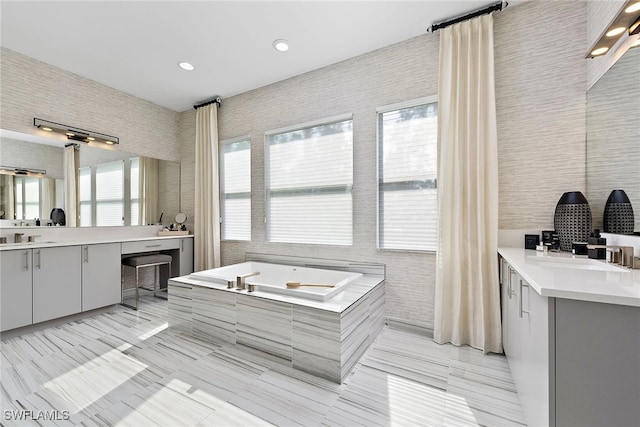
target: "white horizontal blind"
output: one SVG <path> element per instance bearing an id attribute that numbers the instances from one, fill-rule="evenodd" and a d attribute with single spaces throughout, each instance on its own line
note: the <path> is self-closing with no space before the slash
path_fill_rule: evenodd
<path id="1" fill-rule="evenodd" d="M 88 227 L 92 226 L 92 201 L 91 178 L 91 167 L 85 167 L 83 168 L 79 168 L 79 193 L 80 215 L 80 227 Z"/>
<path id="2" fill-rule="evenodd" d="M 109 162 L 95 166 L 96 200 L 96 226 L 119 226 L 124 225 L 124 174 L 123 161 Z"/>
<path id="3" fill-rule="evenodd" d="M 251 148 L 250 138 L 246 138 L 222 141 L 220 147 L 220 163 L 221 239 L 226 240 L 251 240 Z"/>
<path id="4" fill-rule="evenodd" d="M 139 225 L 139 158 L 130 158 L 130 177 L 129 181 L 130 185 L 130 225 Z"/>
<path id="5" fill-rule="evenodd" d="M 266 161 L 267 227 L 268 241 L 277 242 L 348 245 L 352 245 L 352 210 L 353 154 L 352 119 L 342 120 L 279 133 L 266 134 Z"/>
<path id="6" fill-rule="evenodd" d="M 412 106 L 378 113 L 379 205 L 378 203 L 378 247 L 384 249 L 421 250 L 435 250 L 437 242 L 437 102 Z"/>
<path id="7" fill-rule="evenodd" d="M 32 177 L 15 177 L 14 182 L 15 187 L 14 191 L 15 195 L 15 214 L 16 219 L 34 219 L 40 217 L 40 179 Z"/>

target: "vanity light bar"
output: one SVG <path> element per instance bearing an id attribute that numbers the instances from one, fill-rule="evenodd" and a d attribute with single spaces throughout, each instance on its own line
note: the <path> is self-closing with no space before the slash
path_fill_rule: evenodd
<path id="1" fill-rule="evenodd" d="M 108 145 L 119 144 L 119 138 L 117 137 L 104 134 L 97 132 L 82 129 L 58 123 L 48 121 L 37 118 L 34 118 L 34 126 L 44 131 L 53 132 L 64 135 L 67 139 L 86 143 L 97 142 L 108 144 Z"/>
<path id="2" fill-rule="evenodd" d="M 617 16 L 611 23 L 598 40 L 591 48 L 586 55 L 586 58 L 593 58 L 606 54 L 618 41 L 625 32 L 630 36 L 637 34 L 639 30 L 640 10 L 640 0 L 628 0 L 622 8 Z"/>
<path id="3" fill-rule="evenodd" d="M 9 166 L 0 166 L 0 174 L 9 175 L 21 176 L 40 177 L 44 176 L 46 174 L 46 170 L 40 169 L 21 168 L 17 167 Z"/>

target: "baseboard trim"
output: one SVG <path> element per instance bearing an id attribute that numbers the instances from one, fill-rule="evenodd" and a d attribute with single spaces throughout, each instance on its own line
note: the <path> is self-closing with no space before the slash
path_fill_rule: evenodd
<path id="1" fill-rule="evenodd" d="M 411 322 L 404 319 L 399 319 L 390 317 L 386 317 L 386 324 L 389 328 L 411 332 L 426 336 L 432 338 L 434 335 L 433 328 Z"/>

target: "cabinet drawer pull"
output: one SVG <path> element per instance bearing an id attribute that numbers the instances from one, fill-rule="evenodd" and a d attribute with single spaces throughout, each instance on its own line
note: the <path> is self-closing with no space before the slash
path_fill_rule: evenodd
<path id="1" fill-rule="evenodd" d="M 523 296 L 522 287 L 527 287 L 528 294 L 529 292 L 530 286 L 521 279 L 519 282 L 520 289 L 519 308 L 519 317 L 522 318 L 524 313 L 525 314 L 530 314 L 530 310 L 524 310 L 523 307 Z"/>
<path id="2" fill-rule="evenodd" d="M 88 246 L 84 246 L 84 248 L 83 248 L 85 253 L 84 262 L 87 263 L 89 262 L 89 255 Z"/>
<path id="3" fill-rule="evenodd" d="M 147 245 L 144 247 L 149 248 L 156 247 L 160 247 L 163 245 L 159 244 L 154 244 L 156 245 Z"/>
<path id="4" fill-rule="evenodd" d="M 509 272 L 508 283 L 508 292 L 510 300 L 513 296 L 517 294 L 514 289 L 513 284 L 512 276 L 516 276 L 516 271 L 514 270 L 509 266 L 508 268 Z"/>
<path id="5" fill-rule="evenodd" d="M 40 250 L 36 250 L 37 262 L 37 263 L 35 267 L 39 269 L 41 268 L 41 255 Z"/>
<path id="6" fill-rule="evenodd" d="M 29 269 L 28 258 L 29 251 L 24 251 L 25 259 L 24 269 L 27 270 Z"/>

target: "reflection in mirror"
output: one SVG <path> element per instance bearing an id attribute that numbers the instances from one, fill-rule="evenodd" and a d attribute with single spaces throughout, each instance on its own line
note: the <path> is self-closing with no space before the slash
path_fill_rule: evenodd
<path id="1" fill-rule="evenodd" d="M 180 210 L 180 163 L 137 156 L 119 151 L 81 145 L 78 168 L 78 186 L 79 226 L 97 226 L 148 225 L 158 223 L 161 215 L 168 221 Z M 32 226 L 35 218 L 49 219 L 52 208 L 64 208 L 65 195 L 64 174 L 64 142 L 42 140 L 32 143 L 33 137 L 25 134 L 23 138 L 0 137 L 0 152 L 3 164 L 24 168 L 46 170 L 46 176 L 41 178 L 0 175 L 0 220 L 13 220 L 8 224 L 19 225 L 25 221 Z M 2 131 L 4 135 L 17 133 Z"/>
<path id="2" fill-rule="evenodd" d="M 41 219 L 43 224 L 49 219 L 51 210 L 57 207 L 64 207 L 64 199 L 62 158 L 63 148 L 51 145 L 44 145 L 2 137 L 0 141 L 0 151 L 3 164 L 26 169 L 45 169 L 47 174 L 43 177 L 0 175 L 0 219 L 19 221 Z"/>
<path id="3" fill-rule="evenodd" d="M 640 128 L 638 121 L 640 114 L 640 47 L 628 50 L 587 93 L 587 194 L 593 215 L 593 228 L 603 229 L 603 214 L 606 201 L 613 189 L 621 189 L 626 192 L 634 209 L 635 231 L 640 230 Z"/>

